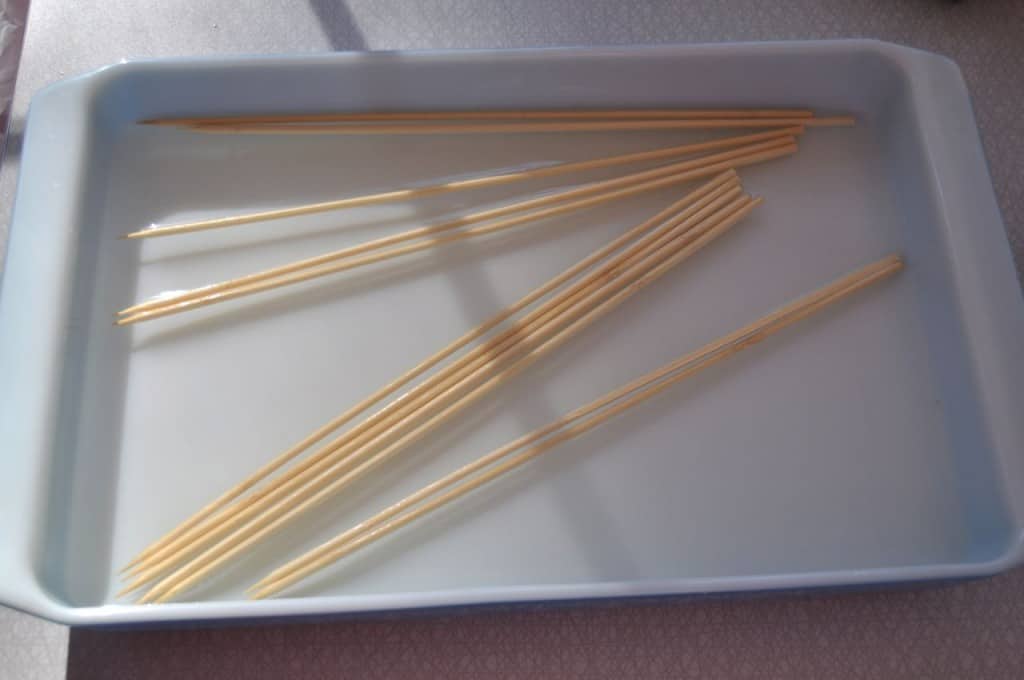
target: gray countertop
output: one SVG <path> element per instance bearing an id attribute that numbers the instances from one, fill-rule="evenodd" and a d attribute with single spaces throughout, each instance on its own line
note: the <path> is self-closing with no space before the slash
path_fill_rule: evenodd
<path id="1" fill-rule="evenodd" d="M 1020 676 L 1024 635 L 1024 572 L 1018 571 L 982 582 L 907 592 L 791 596 L 692 603 L 501 610 L 383 620 L 213 631 L 71 632 L 68 677 L 188 677 L 201 673 L 218 677 L 323 677 L 341 668 L 363 677 L 477 676 L 489 675 L 621 677 L 625 675 L 831 677 Z M 1019 269 L 1024 262 L 1024 122 L 1017 99 L 1024 91 L 1024 4 L 1018 0 L 789 0 L 691 0 L 623 2 L 619 0 L 352 0 L 193 2 L 185 0 L 33 0 L 12 113 L 11 139 L 0 177 L 0 256 L 4 247 L 24 122 L 32 93 L 50 82 L 126 58 L 236 53 L 273 53 L 348 50 L 515 47 L 869 37 L 893 41 L 945 54 L 960 63 L 972 94 L 995 188 Z M 0 608 L 0 678 L 59 678 L 64 671 L 67 630 Z"/>

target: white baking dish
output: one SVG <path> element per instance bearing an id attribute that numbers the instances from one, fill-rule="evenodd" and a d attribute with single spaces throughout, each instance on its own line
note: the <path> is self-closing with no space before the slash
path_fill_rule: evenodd
<path id="1" fill-rule="evenodd" d="M 750 590 L 956 578 L 990 574 L 1020 562 L 1024 517 L 1024 361 L 1024 307 L 958 67 L 940 56 L 876 42 L 844 41 L 580 50 L 364 54 L 122 63 L 51 87 L 36 96 L 30 116 L 0 305 L 0 601 L 72 625 L 350 612 L 487 602 Z M 424 254 L 410 261 L 127 329 L 111 326 L 112 311 L 151 293 L 209 282 L 428 220 L 432 216 L 540 189 L 517 186 L 135 244 L 114 237 L 144 224 L 316 200 L 529 162 L 593 157 L 695 136 L 679 133 L 370 138 L 206 136 L 133 124 L 157 116 L 275 111 L 567 107 L 790 106 L 856 114 L 857 128 L 808 132 L 796 157 L 742 172 L 747 186 L 768 200 L 747 223 L 579 338 L 350 496 L 190 595 L 201 600 L 149 607 L 115 603 L 117 566 L 250 470 L 404 369 L 671 200 L 670 190 L 521 230 L 516 236 Z M 674 389 L 643 408 L 329 571 L 289 597 L 250 603 L 240 593 L 257 576 L 427 480 L 890 250 L 905 253 L 909 267 L 901 276 Z"/>

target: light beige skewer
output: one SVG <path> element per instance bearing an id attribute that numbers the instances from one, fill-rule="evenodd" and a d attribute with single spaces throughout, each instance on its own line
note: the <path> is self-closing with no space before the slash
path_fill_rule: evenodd
<path id="1" fill-rule="evenodd" d="M 401 447 L 426 434 L 449 418 L 460 405 L 453 405 L 425 426 L 410 434 L 371 460 L 367 461 L 350 474 L 336 480 L 300 505 L 261 528 L 254 534 L 249 526 L 245 532 L 233 535 L 230 540 L 224 540 L 154 586 L 140 601 L 165 601 L 190 587 L 238 553 L 336 492 Z M 695 251 L 687 247 L 682 253 L 676 253 L 671 262 L 662 264 L 643 278 L 644 285 L 663 273 L 667 266 L 679 261 L 679 257 Z M 567 338 L 569 333 L 577 330 L 577 323 L 573 325 L 537 349 L 549 350 Z M 640 289 L 635 285 L 630 285 L 608 300 L 607 304 L 616 305 Z M 716 227 L 692 245 L 698 249 L 723 231 Z M 497 375 L 493 380 L 498 383 L 523 367 L 516 365 Z M 725 229 L 745 214 L 753 206 L 748 204 L 747 208 L 742 209 L 727 219 Z M 591 314 L 600 314 L 608 309 L 602 305 Z M 588 321 L 592 315 L 588 315 L 582 322 Z"/>
<path id="2" fill-rule="evenodd" d="M 257 599 L 272 595 L 342 558 L 539 456 L 563 442 L 583 434 L 618 414 L 648 399 L 697 372 L 707 368 L 797 322 L 902 269 L 902 260 L 897 256 L 889 256 L 820 289 L 611 393 L 445 476 L 320 546 L 273 571 L 249 589 Z M 508 457 L 512 452 L 541 440 L 558 431 L 562 431 L 469 481 L 458 483 Z M 402 512 L 454 484 L 459 484 L 433 500 L 395 519 Z"/>
<path id="3" fill-rule="evenodd" d="M 605 157 L 583 161 L 568 162 L 529 169 L 475 177 L 431 185 L 350 197 L 329 201 L 177 224 L 150 227 L 126 234 L 123 238 L 133 239 L 174 235 L 269 220 L 278 219 L 401 200 L 410 200 L 449 192 L 487 187 L 572 173 L 578 173 L 626 164 L 653 161 L 717 149 L 734 147 L 781 137 L 801 135 L 804 130 L 801 125 L 763 132 L 720 138 L 701 142 Z"/>
<path id="4" fill-rule="evenodd" d="M 148 558 L 190 529 L 196 526 L 225 507 L 296 458 L 304 451 L 347 423 L 364 411 L 403 387 L 474 341 L 482 337 L 535 302 L 547 296 L 578 276 L 623 248 L 674 214 L 721 187 L 739 183 L 735 171 L 729 170 L 719 175 L 642 223 L 630 229 L 593 253 L 435 353 L 327 423 L 256 471 L 141 552 L 123 568 L 123 572 Z"/>
<path id="5" fill-rule="evenodd" d="M 421 242 L 417 242 L 337 263 L 306 269 L 279 277 L 208 294 L 178 303 L 172 298 L 156 308 L 120 317 L 114 322 L 118 325 L 129 325 L 191 310 L 284 286 L 290 285 L 411 254 L 435 247 L 485 235 L 510 228 L 528 220 L 517 218 L 512 218 L 494 224 L 473 228 Z M 741 167 L 770 160 L 795 153 L 797 149 L 796 144 L 787 144 L 764 151 L 709 165 L 666 177 L 663 185 L 678 183 L 709 176 L 727 169 Z"/>
<path id="6" fill-rule="evenodd" d="M 252 524 L 198 556 L 186 565 L 158 583 L 140 601 L 166 601 L 193 585 L 237 554 L 337 492 L 405 446 L 432 431 L 461 409 L 525 367 L 524 359 L 496 374 L 490 381 L 471 393 L 463 400 L 446 408 L 429 421 L 347 474 L 320 488 L 315 494 L 284 514 L 273 517 L 269 524 Z M 659 277 L 677 263 L 693 254 L 734 224 L 751 210 L 756 203 L 752 201 L 723 217 L 717 215 L 721 220 L 695 240 L 663 259 L 640 278 L 628 284 L 582 317 L 530 352 L 527 356 L 536 358 L 563 343 L 583 326 L 604 314 Z"/>
<path id="7" fill-rule="evenodd" d="M 359 424 L 295 465 L 253 495 L 227 508 L 206 523 L 192 529 L 136 567 L 136 581 L 148 581 L 172 568 L 197 549 L 223 536 L 260 512 L 264 512 L 300 490 L 311 481 L 324 475 L 344 472 L 362 456 L 371 452 L 427 416 L 440 405 L 461 397 L 466 390 L 491 376 L 510 357 L 520 356 L 529 343 L 538 344 L 599 301 L 607 292 L 638 276 L 649 261 L 667 257 L 678 248 L 666 250 L 666 238 L 675 239 L 694 228 L 694 221 L 673 218 L 608 262 L 520 320 L 516 325 L 469 352 L 431 378 L 382 408 Z M 139 583 L 133 583 L 127 589 L 134 589 Z"/>
<path id="8" fill-rule="evenodd" d="M 740 165 L 756 151 L 780 148 L 795 143 L 795 137 L 783 137 L 779 139 L 624 176 L 471 214 L 443 223 L 417 229 L 227 281 L 202 287 L 167 298 L 156 299 L 135 305 L 119 312 L 118 325 L 125 325 L 232 299 L 379 262 L 444 244 L 491 233 L 523 224 L 692 179 L 693 174 L 671 174 L 695 172 L 716 162 L 735 161 L 732 165 Z M 542 208 L 553 203 L 553 207 L 506 219 L 479 229 L 442 235 L 459 228 L 530 208 Z M 360 258 L 354 257 L 363 253 L 421 238 L 435 238 Z M 608 193 L 559 205 L 559 201 L 600 192 Z M 655 178 L 650 181 L 636 184 L 647 178 Z M 627 187 L 614 192 L 610 190 L 623 186 Z M 703 172 L 704 177 L 717 171 Z M 342 260 L 340 264 L 324 266 Z"/>
<path id="9" fill-rule="evenodd" d="M 668 177 L 625 185 L 623 189 L 609 190 L 600 194 L 558 204 L 557 199 L 564 198 L 563 193 L 546 195 L 542 197 L 464 216 L 438 224 L 413 229 L 390 236 L 384 237 L 259 272 L 204 286 L 166 298 L 160 298 L 137 304 L 119 311 L 118 316 L 128 316 L 201 298 L 217 293 L 276 278 L 304 270 L 311 270 L 326 264 L 354 257 L 361 254 L 421 238 L 427 238 L 451 232 L 461 227 L 487 221 L 498 215 L 507 214 L 528 205 L 555 203 L 554 207 L 542 208 L 501 221 L 501 228 L 507 228 L 564 214 L 673 184 L 682 181 L 672 175 Z M 352 267 L 360 266 L 362 262 L 355 262 Z M 434 239 L 430 245 L 437 245 L 438 241 Z M 489 225 L 493 230 L 498 225 Z"/>
<path id="10" fill-rule="evenodd" d="M 557 329 L 556 320 L 588 293 L 592 298 L 620 268 L 636 262 L 697 225 L 703 218 L 724 205 L 723 201 L 738 192 L 735 174 L 708 193 L 707 188 L 719 182 L 712 181 L 690 194 L 704 194 L 679 214 L 640 239 L 627 249 L 523 318 L 513 327 L 473 350 L 425 382 L 377 412 L 330 444 L 284 473 L 269 486 L 247 499 L 245 506 L 232 505 L 213 519 L 221 526 L 202 525 L 183 534 L 132 570 L 137 579 L 122 592 L 132 590 L 179 563 L 184 551 L 190 551 L 221 536 L 251 516 L 301 488 L 308 480 L 340 466 L 353 455 L 365 451 L 365 445 L 387 443 L 379 438 L 383 434 L 400 432 L 399 425 L 411 426 L 410 415 L 439 403 L 472 376 L 484 377 L 492 366 L 522 338 L 531 337 L 541 338 Z"/>
<path id="11" fill-rule="evenodd" d="M 477 120 L 544 120 L 567 119 L 673 119 L 732 118 L 809 118 L 814 116 L 812 110 L 802 109 L 591 109 L 569 110 L 520 110 L 361 112 L 302 114 L 276 114 L 225 116 L 185 117 L 143 120 L 141 124 L 167 126 L 214 125 L 245 123 L 300 123 L 356 121 Z"/>
<path id="12" fill-rule="evenodd" d="M 218 292 L 312 268 L 390 246 L 421 238 L 426 238 L 514 213 L 556 204 L 554 208 L 514 218 L 501 223 L 506 227 L 545 218 L 668 185 L 678 180 L 656 182 L 638 185 L 643 179 L 664 177 L 673 173 L 696 169 L 711 163 L 743 157 L 751 153 L 795 143 L 795 137 L 783 136 L 768 141 L 635 173 L 625 175 L 469 214 L 446 222 L 410 230 L 264 271 L 201 287 L 169 297 L 150 300 L 121 310 L 118 315 L 126 316 L 207 296 Z M 608 191 L 607 193 L 558 206 L 560 201 L 599 192 Z M 628 189 L 612 192 L 614 188 L 623 186 Z"/>
<path id="13" fill-rule="evenodd" d="M 443 124 L 433 123 L 415 124 L 395 123 L 389 124 L 361 123 L 341 124 L 242 124 L 194 125 L 187 129 L 208 134 L 244 134 L 277 135 L 316 134 L 355 135 L 380 134 L 488 134 L 573 132 L 636 131 L 702 129 L 755 128 L 801 125 L 809 127 L 846 127 L 856 124 L 852 115 L 814 118 L 777 118 L 670 120 L 643 120 L 564 122 L 478 123 L 459 123 Z"/>

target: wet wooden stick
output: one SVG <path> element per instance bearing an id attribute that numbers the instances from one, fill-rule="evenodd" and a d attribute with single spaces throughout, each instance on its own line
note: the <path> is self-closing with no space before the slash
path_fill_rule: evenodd
<path id="1" fill-rule="evenodd" d="M 607 168 L 627 164 L 661 160 L 710 150 L 735 147 L 781 137 L 799 135 L 805 130 L 800 125 L 762 132 L 727 137 L 663 148 L 617 155 L 582 161 L 566 162 L 534 168 L 474 177 L 429 185 L 349 197 L 335 200 L 170 225 L 158 225 L 132 232 L 123 236 L 130 239 L 166 236 L 227 227 L 245 224 L 402 200 L 410 200 L 444 193 L 492 186 Z"/>
<path id="2" fill-rule="evenodd" d="M 705 228 L 697 238 L 668 253 L 661 249 L 642 265 L 651 268 L 636 279 L 626 278 L 616 292 L 527 354 L 458 401 L 443 410 L 387 448 L 341 477 L 329 482 L 297 506 L 282 514 L 274 512 L 263 515 L 260 522 L 252 523 L 206 551 L 158 583 L 140 600 L 145 602 L 169 599 L 193 585 L 237 554 L 334 494 L 404 447 L 430 432 L 456 413 L 522 369 L 531 362 L 562 344 L 582 328 L 607 313 L 719 236 L 749 212 L 758 202 L 751 201 L 724 210 L 707 220 L 715 225 Z"/>
<path id="3" fill-rule="evenodd" d="M 170 126 L 212 125 L 246 123 L 295 123 L 365 121 L 512 120 L 617 119 L 621 120 L 636 119 L 772 118 L 810 118 L 815 114 L 809 109 L 691 109 L 663 108 L 659 109 L 583 109 L 541 110 L 519 109 L 511 110 L 447 111 L 395 111 L 299 114 L 276 114 L 184 117 L 143 120 L 141 124 Z"/>
<path id="4" fill-rule="evenodd" d="M 136 580 L 121 592 L 128 592 L 172 568 L 197 549 L 225 535 L 245 521 L 293 494 L 318 475 L 339 474 L 356 461 L 352 455 L 373 453 L 367 445 L 387 443 L 380 437 L 389 433 L 399 433 L 416 422 L 413 417 L 424 408 L 433 408 L 455 395 L 459 386 L 466 385 L 469 377 L 484 378 L 495 370 L 498 360 L 526 338 L 543 339 L 559 328 L 559 320 L 588 300 L 600 300 L 602 287 L 622 284 L 613 280 L 618 271 L 621 276 L 642 274 L 642 258 L 654 256 L 667 257 L 662 251 L 672 238 L 682 236 L 738 192 L 726 183 L 694 203 L 654 231 L 643 236 L 630 247 L 529 314 L 505 332 L 473 350 L 399 399 L 389 404 L 321 450 L 290 469 L 241 505 L 231 506 L 207 522 L 184 533 L 131 570 Z"/>
<path id="5" fill-rule="evenodd" d="M 408 254 L 441 244 L 471 238 L 480 233 L 469 231 L 446 236 L 457 229 L 524 211 L 529 212 L 488 225 L 486 234 L 494 232 L 652 190 L 690 179 L 691 175 L 679 176 L 712 164 L 733 159 L 745 159 L 754 153 L 793 144 L 795 137 L 787 136 L 646 171 L 626 175 L 473 213 L 442 223 L 418 228 L 252 274 L 198 288 L 169 297 L 164 297 L 137 304 L 121 310 L 118 314 L 126 319 L 158 309 L 173 308 L 190 301 L 209 298 L 220 302 L 224 297 L 213 297 L 227 291 L 243 289 L 259 292 L 294 283 L 296 278 L 282 279 L 288 275 L 304 271 L 323 271 L 332 274 Z M 421 243 L 357 259 L 359 255 L 418 239 L 431 239 Z M 277 281 L 254 290 L 245 287 L 266 281 Z M 322 266 L 346 260 L 346 265 L 319 270 Z"/>
<path id="6" fill-rule="evenodd" d="M 361 135 L 399 134 L 403 135 L 529 133 L 617 132 L 698 129 L 763 128 L 800 125 L 810 127 L 847 127 L 855 124 L 855 119 L 849 116 L 814 118 L 778 118 L 670 120 L 630 120 L 622 121 L 540 122 L 432 123 L 348 123 L 336 124 L 328 123 L 292 124 L 244 123 L 189 126 L 191 130 L 207 134 L 291 135 L 302 134 Z"/>
<path id="7" fill-rule="evenodd" d="M 177 297 L 153 301 L 153 307 L 121 316 L 114 322 L 118 325 L 130 325 L 219 303 L 328 275 L 334 274 L 442 245 L 501 231 L 538 218 L 522 216 L 401 246 L 336 263 L 304 268 L 284 275 L 242 285 L 229 285 L 224 289 L 208 292 L 201 288 L 196 290 L 194 296 L 179 301 Z M 630 177 L 652 174 L 665 178 L 656 187 L 712 175 L 723 170 L 766 161 L 794 153 L 797 147 L 787 137 L 779 142 L 764 142 L 766 150 L 736 156 L 732 159 L 695 167 L 688 165 L 691 169 L 664 177 L 662 172 L 647 171 Z M 589 185 L 573 191 L 588 190 Z M 648 190 L 653 187 L 648 184 L 641 190 Z"/>
<path id="8" fill-rule="evenodd" d="M 638 224 L 568 269 L 532 291 L 519 300 L 463 335 L 342 413 L 276 457 L 141 552 L 124 567 L 123 571 L 128 570 L 152 556 L 187 531 L 200 524 L 270 477 L 329 434 L 337 430 L 380 401 L 392 395 L 403 387 L 529 307 L 616 253 L 674 214 L 723 186 L 735 184 L 739 181 L 735 171 L 729 170 L 719 175 L 642 223 Z"/>
<path id="9" fill-rule="evenodd" d="M 455 471 L 418 491 L 311 551 L 273 571 L 249 589 L 255 599 L 268 597 L 427 514 L 434 511 L 535 458 L 562 443 L 585 433 L 626 410 L 650 398 L 695 373 L 709 367 L 791 325 L 902 269 L 902 260 L 897 256 L 889 256 L 806 296 L 621 388 L 617 389 L 552 423 L 514 441 Z M 509 459 L 510 454 L 536 442 L 542 442 Z M 437 497 L 421 505 L 433 496 Z"/>

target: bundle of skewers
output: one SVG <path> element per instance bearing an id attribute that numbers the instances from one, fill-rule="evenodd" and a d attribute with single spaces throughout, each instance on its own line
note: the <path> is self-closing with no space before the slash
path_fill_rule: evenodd
<path id="1" fill-rule="evenodd" d="M 121 325 L 153 319 L 368 265 L 554 217 L 656 189 L 701 182 L 678 199 L 410 369 L 296 443 L 139 553 L 123 570 L 128 583 L 119 595 L 142 591 L 139 602 L 161 602 L 176 598 L 240 558 L 260 542 L 294 524 L 457 416 L 731 230 L 762 201 L 745 193 L 736 169 L 796 153 L 798 136 L 809 126 L 852 123 L 848 118 L 818 118 L 808 111 L 762 110 L 758 111 L 475 112 L 355 114 L 146 121 L 156 125 L 175 125 L 206 133 L 307 134 L 402 134 L 764 127 L 770 130 L 670 147 L 254 213 L 151 228 L 126 235 L 133 239 L 183 234 L 293 216 L 651 161 L 671 163 L 522 200 L 127 308 L 117 315 Z M 900 270 L 902 260 L 889 256 L 841 278 L 556 420 L 450 473 L 267 575 L 249 590 L 255 598 L 270 596 L 584 433 L 692 375 Z"/>

